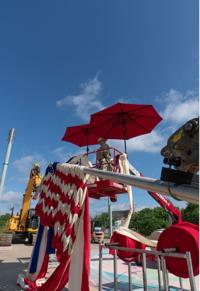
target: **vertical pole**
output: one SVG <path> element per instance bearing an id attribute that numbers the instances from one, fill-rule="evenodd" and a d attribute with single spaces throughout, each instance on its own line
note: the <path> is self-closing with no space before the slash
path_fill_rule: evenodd
<path id="1" fill-rule="evenodd" d="M 129 262 L 128 265 L 128 277 L 129 291 L 133 290 L 132 289 L 132 285 L 131 272 L 131 262 Z"/>
<path id="2" fill-rule="evenodd" d="M 112 228 L 112 206 L 110 200 L 110 198 L 108 198 L 108 209 L 109 219 L 109 223 L 110 237 L 112 236 L 112 231 L 113 233 Z"/>
<path id="3" fill-rule="evenodd" d="M 166 273 L 165 264 L 163 256 L 161 256 L 161 264 L 163 277 L 164 289 L 166 291 L 168 291 L 168 285 Z"/>
<path id="4" fill-rule="evenodd" d="M 5 180 L 6 175 L 9 162 L 10 155 L 13 141 L 14 139 L 15 129 L 13 128 L 9 130 L 8 141 L 5 157 L 4 164 L 3 162 L 3 167 L 1 176 L 0 185 L 0 198 L 1 196 L 3 191 Z"/>
<path id="5" fill-rule="evenodd" d="M 146 254 L 144 253 L 142 253 L 142 263 L 143 275 L 143 279 L 144 291 L 147 291 L 147 277 L 146 262 Z"/>
<path id="6" fill-rule="evenodd" d="M 157 260 L 157 265 L 158 275 L 158 279 L 159 291 L 163 290 L 162 289 L 161 284 L 161 271 L 160 260 L 159 256 L 156 256 Z"/>
<path id="7" fill-rule="evenodd" d="M 167 285 L 169 289 L 169 278 L 168 271 L 166 265 L 166 260 L 165 259 L 163 260 L 164 266 L 166 277 Z"/>
<path id="8" fill-rule="evenodd" d="M 180 276 L 179 279 L 180 287 L 181 291 L 183 290 L 183 285 L 182 278 Z"/>
<path id="9" fill-rule="evenodd" d="M 192 291 L 196 291 L 196 286 L 194 278 L 192 263 L 191 256 L 190 252 L 186 252 L 186 258 L 188 270 L 189 275 L 189 279 L 191 288 Z"/>
<path id="10" fill-rule="evenodd" d="M 127 153 L 127 149 L 126 140 L 124 138 L 124 145 L 125 153 Z"/>
<path id="11" fill-rule="evenodd" d="M 117 274 L 117 256 L 116 249 L 114 249 L 114 255 L 113 260 L 114 258 L 114 265 L 113 263 L 114 267 L 114 291 L 117 291 L 118 289 Z"/>
<path id="12" fill-rule="evenodd" d="M 99 286 L 98 290 L 101 291 L 102 291 L 102 246 L 103 245 L 99 244 Z"/>

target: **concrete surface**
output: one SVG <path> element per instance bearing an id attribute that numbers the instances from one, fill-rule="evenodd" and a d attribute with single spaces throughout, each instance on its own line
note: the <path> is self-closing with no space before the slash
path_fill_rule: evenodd
<path id="1" fill-rule="evenodd" d="M 27 270 L 31 255 L 33 247 L 31 246 L 26 245 L 22 244 L 14 244 L 10 247 L 0 247 L 0 291 L 18 291 L 21 289 L 16 285 L 16 281 L 19 273 L 25 274 Z M 52 256 L 50 260 L 47 276 L 48 276 L 53 272 L 57 265 L 57 263 L 55 259 L 56 258 Z M 91 250 L 96 249 L 98 249 L 98 245 L 92 245 Z M 96 291 L 97 289 L 95 287 L 91 286 L 91 291 Z M 67 291 L 67 288 L 64 288 L 63 291 L 65 290 Z"/>
<path id="2" fill-rule="evenodd" d="M 16 283 L 17 277 L 19 273 L 25 273 L 27 270 L 29 262 L 33 247 L 21 244 L 15 244 L 10 247 L 0 247 L 0 291 L 18 291 L 20 290 Z M 107 249 L 103 249 L 103 271 L 102 278 L 103 286 L 102 290 L 109 291 L 114 290 L 113 277 L 113 257 L 109 254 Z M 98 244 L 91 244 L 91 253 L 90 276 L 90 291 L 98 291 L 98 266 L 99 262 L 98 257 Z M 128 273 L 127 264 L 120 260 L 118 260 L 117 263 L 118 275 L 117 273 L 118 283 L 118 290 L 123 291 L 128 290 Z M 133 263 L 131 268 L 132 280 L 132 290 L 143 290 L 142 277 L 142 269 Z M 152 268 L 148 268 L 147 271 L 148 286 L 148 290 L 158 290 L 157 281 L 157 270 Z M 178 278 L 170 274 L 169 277 L 171 286 L 175 287 L 169 290 L 180 290 L 180 283 Z M 51 255 L 47 276 L 49 276 L 54 270 L 58 264 L 56 260 L 55 256 Z M 183 280 L 183 284 L 184 290 L 190 290 L 189 280 Z M 195 277 L 196 281 L 197 291 L 199 285 L 198 281 L 199 277 Z M 66 291 L 67 291 L 67 288 L 62 289 Z"/>

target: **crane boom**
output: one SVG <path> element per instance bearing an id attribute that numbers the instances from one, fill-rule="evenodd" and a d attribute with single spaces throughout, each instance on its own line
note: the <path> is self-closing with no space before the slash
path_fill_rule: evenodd
<path id="1" fill-rule="evenodd" d="M 22 205 L 22 207 L 20 219 L 20 225 L 25 228 L 28 214 L 29 207 L 30 209 L 31 194 L 36 191 L 37 188 L 40 184 L 42 179 L 39 173 L 39 166 L 35 167 L 31 170 L 30 176 L 26 189 L 23 200 Z"/>

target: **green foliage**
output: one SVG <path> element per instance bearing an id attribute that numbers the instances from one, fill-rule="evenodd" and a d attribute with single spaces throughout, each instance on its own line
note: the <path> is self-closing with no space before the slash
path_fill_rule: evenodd
<path id="1" fill-rule="evenodd" d="M 153 231 L 158 229 L 165 228 L 170 225 L 168 213 L 161 207 L 151 208 L 146 208 L 133 214 L 131 219 L 129 228 L 134 230 L 146 236 L 150 235 Z M 199 223 L 199 207 L 200 206 L 189 203 L 188 204 L 186 208 L 181 210 L 183 218 L 184 221 L 188 221 L 192 223 L 197 224 Z M 108 213 L 103 213 L 99 215 L 94 217 L 91 221 L 92 225 L 92 227 L 97 226 L 104 228 L 109 228 L 109 217 Z"/>
<path id="2" fill-rule="evenodd" d="M 182 216 L 184 221 L 187 221 L 195 224 L 199 224 L 199 205 L 191 204 L 193 203 L 188 203 L 185 209 L 182 209 Z"/>
<path id="3" fill-rule="evenodd" d="M 138 212 L 134 213 L 131 219 L 130 226 L 131 229 L 134 229 L 138 232 L 146 236 L 150 235 L 153 231 L 157 229 L 166 228 L 169 224 L 168 214 L 167 213 L 164 209 L 160 207 L 155 207 L 157 208 L 149 209 L 151 208 L 146 208 Z"/>
<path id="4" fill-rule="evenodd" d="M 92 227 L 96 226 L 97 227 L 108 228 L 109 226 L 109 217 L 108 213 L 103 213 L 99 215 L 94 217 L 91 221 L 91 223 Z"/>
<path id="5" fill-rule="evenodd" d="M 6 215 L 1 215 L 0 218 L 0 233 L 6 230 L 7 225 L 9 217 L 9 214 L 4 214 Z"/>

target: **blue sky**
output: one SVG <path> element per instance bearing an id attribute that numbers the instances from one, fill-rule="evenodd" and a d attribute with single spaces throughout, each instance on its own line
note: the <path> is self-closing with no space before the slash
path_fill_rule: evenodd
<path id="1" fill-rule="evenodd" d="M 79 147 L 60 141 L 66 127 L 88 122 L 90 114 L 119 101 L 130 103 L 153 104 L 164 119 L 151 134 L 130 140 L 128 144 L 129 161 L 147 176 L 159 178 L 162 165 L 162 160 L 159 151 L 165 144 L 170 133 L 188 119 L 197 116 L 198 110 L 198 1 L 181 0 L 155 1 L 135 0 L 120 1 L 113 0 L 57 1 L 0 1 L 0 97 L 1 101 L 0 112 L 0 161 L 2 166 L 5 153 L 7 135 L 9 128 L 14 127 L 16 131 L 16 137 L 13 145 L 10 162 L 3 195 L 0 199 L 0 212 L 6 211 L 14 204 L 16 209 L 19 208 L 31 166 L 35 162 L 40 162 L 43 173 L 48 162 L 53 161 L 65 161 L 67 156 L 80 151 Z M 134 197 L 137 209 L 157 205 L 144 191 L 134 189 Z M 91 202 L 91 210 L 94 215 L 106 209 L 106 201 L 98 201 L 98 203 Z M 121 197 L 113 207 L 119 209 L 127 208 L 127 197 Z"/>

